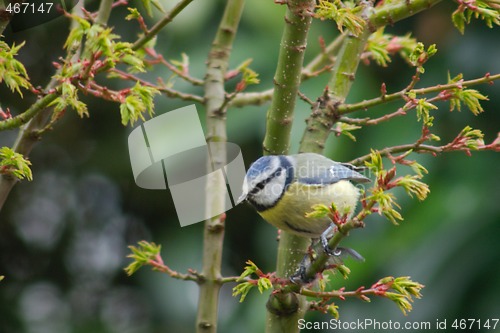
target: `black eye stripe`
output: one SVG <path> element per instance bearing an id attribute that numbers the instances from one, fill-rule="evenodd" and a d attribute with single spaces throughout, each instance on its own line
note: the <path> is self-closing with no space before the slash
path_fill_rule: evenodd
<path id="1" fill-rule="evenodd" d="M 283 171 L 283 169 L 281 168 L 279 168 L 272 174 L 267 178 L 258 183 L 249 193 L 249 195 L 253 195 L 257 193 L 262 190 L 265 186 L 267 184 L 274 178 L 280 175 Z"/>

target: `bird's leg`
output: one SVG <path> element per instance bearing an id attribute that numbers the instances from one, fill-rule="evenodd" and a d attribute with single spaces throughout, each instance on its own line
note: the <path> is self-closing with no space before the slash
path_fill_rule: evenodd
<path id="1" fill-rule="evenodd" d="M 336 248 L 332 250 L 328 244 L 328 235 L 334 230 L 335 226 L 335 224 L 331 223 L 329 227 L 322 233 L 320 237 L 322 246 L 325 252 L 329 255 L 335 256 L 339 256 L 342 252 Z"/>
<path id="2" fill-rule="evenodd" d="M 315 239 L 311 239 L 311 245 L 308 247 L 307 252 L 304 256 L 300 263 L 298 268 L 294 274 L 290 277 L 291 282 L 298 284 L 308 283 L 312 281 L 314 279 L 307 279 L 305 275 L 307 267 L 312 263 L 313 259 L 314 251 L 313 247 L 315 243 Z"/>
<path id="3" fill-rule="evenodd" d="M 312 260 L 312 256 L 311 253 L 306 253 L 301 261 L 298 268 L 294 274 L 290 277 L 290 281 L 293 283 L 298 284 L 305 284 L 313 281 L 314 279 L 315 278 L 309 279 L 306 278 L 306 270 L 309 265 L 311 265 Z"/>

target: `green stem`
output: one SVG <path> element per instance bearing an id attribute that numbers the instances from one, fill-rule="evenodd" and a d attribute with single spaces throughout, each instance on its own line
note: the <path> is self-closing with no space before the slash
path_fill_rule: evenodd
<path id="1" fill-rule="evenodd" d="M 350 90 L 363 51 L 370 33 L 367 29 L 361 35 L 357 37 L 350 35 L 346 38 L 337 56 L 337 59 L 327 88 L 314 107 L 311 115 L 307 122 L 306 130 L 301 141 L 300 152 L 311 152 L 322 153 L 326 141 L 330 133 L 330 130 L 335 122 L 339 119 L 338 106 L 344 102 Z"/>
<path id="2" fill-rule="evenodd" d="M 24 112 L 12 118 L 0 121 L 0 131 L 5 130 L 16 128 L 21 126 L 26 123 L 35 116 L 43 109 L 49 104 L 57 98 L 58 94 L 57 93 L 53 93 L 45 96 L 32 105 Z"/>
<path id="3" fill-rule="evenodd" d="M 297 95 L 301 79 L 303 62 L 309 28 L 312 20 L 309 13 L 315 5 L 315 0 L 288 0 L 285 18 L 285 25 L 281 41 L 278 62 L 274 80 L 274 88 L 271 107 L 268 111 L 267 120 L 267 128 L 263 146 L 264 154 L 288 154 L 291 128 Z M 272 294 L 268 300 L 267 309 L 266 332 L 298 332 L 297 320 L 303 317 L 306 309 L 304 297 L 294 294 Z M 308 247 L 309 239 L 294 236 L 282 231 L 278 248 L 277 277 L 286 277 L 293 273 L 304 254 L 303 249 Z"/>
<path id="4" fill-rule="evenodd" d="M 440 146 L 436 146 L 420 144 L 415 143 L 413 144 L 408 144 L 385 148 L 379 151 L 381 156 L 387 156 L 390 154 L 404 152 L 411 150 L 416 153 L 426 153 L 437 154 L 443 152 L 443 148 Z M 362 165 L 366 161 L 370 160 L 372 154 L 368 154 L 357 158 L 349 162 L 350 164 L 357 165 Z"/>
<path id="5" fill-rule="evenodd" d="M 381 6 L 374 8 L 374 10 L 367 20 L 369 29 L 373 32 L 378 29 L 389 24 L 391 25 L 396 22 L 417 14 L 419 12 L 430 8 L 443 0 L 406 0 L 404 1 L 394 1 L 386 2 Z"/>
<path id="6" fill-rule="evenodd" d="M 339 35 L 325 48 L 324 52 L 320 53 L 312 60 L 309 63 L 304 69 L 303 74 L 303 79 L 315 76 L 315 72 L 322 70 L 325 66 L 333 66 L 336 55 L 339 50 L 343 44 L 346 37 L 347 37 L 347 32 Z"/>
<path id="7" fill-rule="evenodd" d="M 328 242 L 328 246 L 332 249 L 334 249 L 340 244 L 341 240 L 347 236 L 350 230 L 363 227 L 364 224 L 357 218 L 363 214 L 363 212 L 360 212 L 357 217 L 350 220 L 340 227 L 338 227 L 339 230 L 330 238 Z M 307 279 L 313 279 L 317 273 L 323 270 L 328 260 L 330 260 L 330 255 L 324 252 L 321 244 L 318 244 L 316 253 L 319 253 L 315 259 L 307 269 L 305 275 Z M 371 205 L 373 206 L 374 202 Z"/>
<path id="8" fill-rule="evenodd" d="M 174 8 L 169 12 L 148 31 L 133 44 L 132 49 L 135 50 L 139 49 L 154 37 L 183 10 L 186 6 L 190 4 L 193 0 L 182 0 L 174 6 Z"/>
<path id="9" fill-rule="evenodd" d="M 285 16 L 285 25 L 281 41 L 278 62 L 276 72 L 274 78 L 274 89 L 272 103 L 267 115 L 266 134 L 263 145 L 264 152 L 267 154 L 288 154 L 290 135 L 293 119 L 293 114 L 296 102 L 296 98 L 301 77 L 304 55 L 307 43 L 306 39 L 311 21 L 310 11 L 314 8 L 315 1 L 309 0 L 291 0 L 287 2 L 287 10 Z"/>
<path id="10" fill-rule="evenodd" d="M 371 107 L 396 100 L 403 99 L 408 91 L 405 89 L 398 92 L 367 100 L 357 103 L 340 105 L 337 109 L 340 114 L 347 114 L 361 109 L 365 110 Z M 494 75 L 486 75 L 483 77 L 476 79 L 441 85 L 418 89 L 412 89 L 412 92 L 418 95 L 423 95 L 435 92 L 444 91 L 450 89 L 457 89 L 491 82 L 500 79 L 500 74 L 496 74 Z"/>
<path id="11" fill-rule="evenodd" d="M 234 40 L 241 16 L 245 0 L 229 0 L 226 5 L 224 13 L 207 60 L 207 70 L 205 80 L 205 95 L 207 138 L 207 142 L 223 143 L 227 141 L 226 126 L 226 111 L 224 79 L 228 66 L 228 62 Z M 198 333 L 216 333 L 217 327 L 219 293 L 221 286 L 221 264 L 223 248 L 225 214 L 205 220 L 203 247 L 203 264 L 202 275 L 204 279 L 200 283 L 196 329 Z M 211 193 L 206 204 L 207 216 L 213 216 L 212 212 L 219 212 L 224 211 L 225 204 L 226 184 L 222 176 L 207 183 L 207 193 Z M 215 169 L 223 168 L 226 163 L 226 152 L 225 145 L 212 145 L 210 153 Z"/>
<path id="12" fill-rule="evenodd" d="M 103 26 L 106 26 L 110 16 L 112 8 L 113 0 L 101 0 L 98 12 L 98 14 L 96 18 L 95 23 Z"/>
<path id="13" fill-rule="evenodd" d="M 302 71 L 301 78 L 302 82 L 319 75 L 318 71 L 322 73 L 327 66 L 333 66 L 334 58 L 342 44 L 343 41 L 347 35 L 345 34 L 341 34 L 326 47 L 323 53 L 319 54 L 304 67 Z M 234 107 L 242 107 L 248 105 L 261 105 L 272 100 L 274 92 L 274 89 L 270 89 L 260 92 L 240 93 L 231 101 L 230 105 Z"/>

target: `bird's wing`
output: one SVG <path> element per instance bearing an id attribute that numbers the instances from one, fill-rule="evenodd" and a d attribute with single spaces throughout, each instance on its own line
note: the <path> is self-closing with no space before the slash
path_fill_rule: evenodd
<path id="1" fill-rule="evenodd" d="M 310 185 L 323 185 L 332 184 L 342 180 L 351 180 L 357 182 L 370 182 L 370 179 L 359 173 L 362 169 L 349 164 L 343 163 L 335 162 L 321 155 L 312 153 L 304 153 L 302 154 L 295 155 L 297 162 L 295 166 L 295 177 L 298 182 Z"/>

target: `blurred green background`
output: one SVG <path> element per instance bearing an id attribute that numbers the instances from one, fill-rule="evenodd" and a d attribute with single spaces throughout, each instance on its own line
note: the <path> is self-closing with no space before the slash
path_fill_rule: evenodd
<path id="1" fill-rule="evenodd" d="M 89 106 L 90 118 L 80 119 L 70 110 L 29 156 L 33 164 L 34 180 L 17 185 L 0 214 L 0 275 L 7 276 L 0 284 L 0 333 L 119 333 L 194 332 L 198 288 L 194 283 L 178 281 L 146 268 L 128 278 L 122 270 L 129 263 L 127 246 L 144 239 L 161 244 L 164 261 L 175 270 L 201 269 L 202 223 L 180 228 L 169 191 L 144 190 L 134 184 L 128 156 L 127 138 L 132 128 L 121 126 L 118 105 L 84 97 Z M 422 298 L 414 303 L 414 310 L 406 317 L 389 300 L 373 298 L 370 304 L 354 299 L 339 301 L 341 321 L 370 320 L 407 322 L 447 320 L 449 329 L 453 319 L 488 319 L 500 317 L 500 263 L 499 155 L 492 152 L 481 152 L 469 157 L 462 153 L 415 157 L 431 172 L 424 178 L 432 192 L 426 201 L 411 200 L 402 192 L 397 193 L 405 221 L 397 227 L 377 216 L 368 218 L 366 229 L 353 231 L 343 244 L 358 250 L 366 259 L 365 263 L 347 262 L 352 272 L 348 280 L 336 280 L 335 285 L 350 288 L 368 286 L 385 276 L 408 276 L 426 285 Z M 439 51 L 430 61 L 418 87 L 446 82 L 448 70 L 453 77 L 461 72 L 468 79 L 500 72 L 498 29 L 489 29 L 475 20 L 462 37 L 451 25 L 450 15 L 456 5 L 445 1 L 430 10 L 388 28 L 388 32 L 403 34 L 409 32 L 427 45 L 436 43 Z M 283 24 L 284 7 L 268 1 L 248 1 L 231 58 L 232 67 L 252 57 L 252 68 L 260 74 L 261 84 L 248 90 L 255 91 L 271 88 Z M 168 59 L 180 59 L 182 51 L 189 55 L 191 75 L 203 78 L 207 53 L 223 10 L 224 1 L 195 1 L 158 36 L 158 50 Z M 241 205 L 228 212 L 223 267 L 224 275 L 239 275 L 249 258 L 265 271 L 274 271 L 277 244 L 275 228 L 265 223 L 250 206 Z M 27 41 L 18 58 L 25 64 L 34 85 L 45 86 L 53 72 L 51 62 L 61 56 L 69 20 L 61 18 L 23 32 L 4 31 L 8 43 Z M 421 135 L 414 112 L 381 125 L 356 131 L 357 143 L 345 137 L 330 137 L 325 154 L 334 160 L 347 161 L 386 146 L 413 142 Z M 496 137 L 500 121 L 500 97 L 498 84 L 478 87 L 491 100 L 483 103 L 486 112 L 474 117 L 468 110 L 450 113 L 444 103 L 436 113 L 433 131 L 446 143 L 467 125 L 484 130 L 487 143 Z M 232 285 L 228 284 L 221 291 L 219 332 L 263 332 L 267 296 L 252 292 L 241 305 L 231 294 Z M 228 140 L 241 146 L 247 166 L 261 155 L 267 105 L 229 110 L 228 116 Z M 407 86 L 413 72 L 401 59 L 395 57 L 388 68 L 361 65 L 348 101 L 356 101 L 377 96 L 383 81 L 390 93 Z M 330 41 L 337 33 L 334 22 L 314 21 L 308 44 L 306 63 L 319 49 L 319 35 Z M 110 24 L 125 40 L 133 41 L 138 32 L 137 23 L 124 20 L 127 10 L 122 6 L 113 12 Z M 28 92 L 22 101 L 2 86 L 0 92 L 2 107 L 9 107 L 14 115 L 23 111 L 34 101 Z M 296 152 L 310 108 L 299 100 L 292 135 L 292 152 Z M 301 91 L 314 100 L 326 84 L 326 76 L 304 82 Z M 156 98 L 156 113 L 160 114 L 190 104 L 160 96 Z M 380 114 L 394 110 L 402 104 L 395 103 L 355 115 L 359 116 Z M 12 145 L 17 131 L 0 132 L 0 146 Z M 167 78 L 171 73 L 159 67 L 143 77 L 154 81 L 156 77 Z M 176 79 L 175 88 L 199 94 L 203 91 Z M 309 321 L 329 321 L 330 317 L 311 312 L 305 317 Z M 199 115 L 204 123 L 204 109 L 198 104 Z M 165 8 L 171 8 L 175 2 L 163 0 Z M 96 10 L 98 2 L 88 3 L 89 10 Z M 116 88 L 130 84 L 115 82 Z M 401 167 L 400 175 L 411 171 Z"/>

